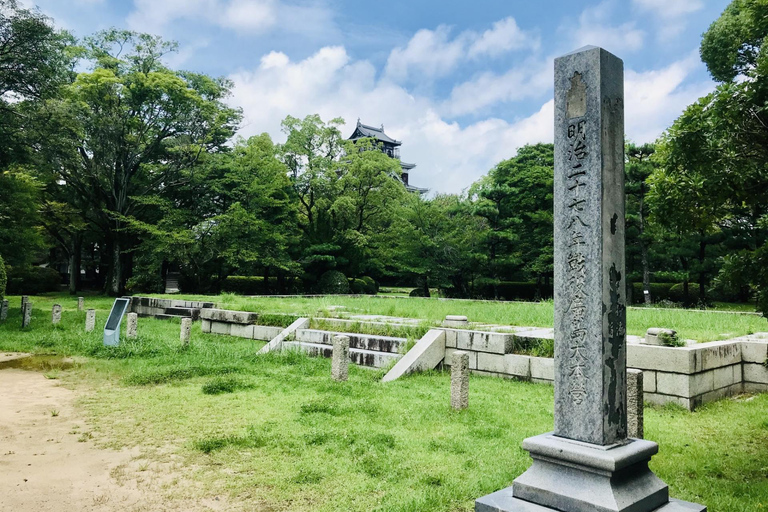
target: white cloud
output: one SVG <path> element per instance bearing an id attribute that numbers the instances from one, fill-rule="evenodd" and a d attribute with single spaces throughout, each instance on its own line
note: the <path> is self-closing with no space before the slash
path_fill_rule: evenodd
<path id="1" fill-rule="evenodd" d="M 542 61 L 536 61 L 532 59 L 501 74 L 486 72 L 479 75 L 471 80 L 455 86 L 451 92 L 451 96 L 443 105 L 442 111 L 448 116 L 459 116 L 467 114 L 476 114 L 496 104 L 530 98 L 536 98 L 552 87 L 553 77 L 553 65 L 551 60 Z"/>
<path id="2" fill-rule="evenodd" d="M 709 80 L 692 83 L 686 83 L 687 78 L 696 70 L 703 67 L 695 51 L 686 58 L 675 62 L 662 69 L 642 72 L 626 71 L 625 76 L 625 130 L 629 138 L 638 143 L 650 142 L 654 140 L 681 114 L 685 107 L 696 101 L 700 97 L 712 91 L 715 85 Z"/>
<path id="3" fill-rule="evenodd" d="M 332 21 L 332 16 L 326 8 L 314 3 L 290 4 L 277 0 L 134 0 L 134 9 L 127 17 L 128 26 L 136 30 L 153 33 L 162 33 L 166 26 L 178 20 L 191 20 L 237 30 L 241 32 L 258 33 L 278 27 L 290 32 L 316 33 L 326 28 Z"/>
<path id="4" fill-rule="evenodd" d="M 475 59 L 482 57 L 495 57 L 508 52 L 525 48 L 539 48 L 539 39 L 533 35 L 520 29 L 512 16 L 493 23 L 492 27 L 481 34 L 471 31 L 465 31 L 451 39 L 451 28 L 444 25 L 438 26 L 435 30 L 423 29 L 418 31 L 409 41 L 405 47 L 399 47 L 392 50 L 388 59 L 385 71 L 387 77 L 401 83 L 410 80 L 427 81 L 448 75 L 463 61 L 470 58 Z"/>
<path id="5" fill-rule="evenodd" d="M 519 28 L 514 18 L 508 17 L 494 23 L 492 28 L 486 31 L 475 40 L 470 46 L 468 50 L 469 57 L 474 57 L 485 54 L 493 56 L 513 50 L 539 46 L 539 39 L 533 37 Z"/>
<path id="6" fill-rule="evenodd" d="M 579 16 L 578 26 L 572 30 L 572 36 L 576 48 L 587 45 L 601 46 L 612 53 L 637 51 L 643 47 L 645 33 L 636 27 L 635 22 L 629 22 L 618 25 L 612 25 L 610 21 L 613 5 L 611 0 L 607 0 L 597 5 L 586 9 Z M 563 27 L 564 31 L 571 32 L 571 27 Z M 667 0 L 672 2 L 675 0 Z"/>
<path id="7" fill-rule="evenodd" d="M 387 62 L 386 69 L 387 76 L 397 81 L 403 81 L 411 74 L 416 74 L 420 77 L 434 78 L 446 75 L 455 68 L 464 55 L 465 51 L 465 41 L 460 37 L 450 41 L 449 38 L 451 29 L 446 26 L 439 26 L 435 31 L 425 29 L 419 30 L 408 43 L 405 48 L 395 48 L 391 53 Z"/>
<path id="8" fill-rule="evenodd" d="M 686 28 L 686 16 L 703 9 L 704 5 L 703 0 L 633 0 L 634 6 L 640 10 L 651 13 L 659 20 L 658 35 L 661 40 L 667 40 L 681 33 Z"/>

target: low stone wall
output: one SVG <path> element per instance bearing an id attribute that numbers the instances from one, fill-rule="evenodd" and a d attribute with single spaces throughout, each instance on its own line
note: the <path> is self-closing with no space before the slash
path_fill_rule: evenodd
<path id="1" fill-rule="evenodd" d="M 691 411 L 702 404 L 744 392 L 768 392 L 768 369 L 764 364 L 768 358 L 768 332 L 722 341 L 696 344 L 685 347 L 671 347 L 641 344 L 634 341 L 627 344 L 627 367 L 644 371 L 644 400 L 656 404 L 675 403 Z M 525 333 L 504 334 L 473 331 L 461 331 L 446 329 L 446 353 L 443 365 L 449 367 L 453 352 L 460 350 L 468 352 L 470 356 L 470 369 L 475 374 L 525 380 L 535 382 L 552 384 L 554 380 L 554 359 L 512 354 L 515 337 Z"/>
<path id="2" fill-rule="evenodd" d="M 128 296 L 123 298 L 129 299 L 129 312 L 135 313 L 142 317 L 151 317 L 162 319 L 189 317 L 195 320 L 199 319 L 201 310 L 215 307 L 213 302 L 190 301 L 133 296 Z"/>
<path id="3" fill-rule="evenodd" d="M 201 311 L 200 317 L 202 320 L 201 330 L 205 333 L 221 334 L 264 341 L 270 341 L 283 331 L 283 327 L 268 326 L 256 325 L 258 318 L 258 314 L 249 312 L 223 310 L 219 309 L 206 309 Z"/>

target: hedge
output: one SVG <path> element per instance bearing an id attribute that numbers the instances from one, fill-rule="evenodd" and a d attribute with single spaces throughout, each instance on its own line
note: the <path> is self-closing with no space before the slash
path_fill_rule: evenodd
<path id="1" fill-rule="evenodd" d="M 31 266 L 33 267 L 10 267 L 7 274 L 7 293 L 13 295 L 18 295 L 27 294 L 32 295 L 41 293 L 58 291 L 62 283 L 62 277 L 56 270 L 49 268 Z"/>
<path id="2" fill-rule="evenodd" d="M 7 276 L 4 261 L 1 255 L 0 258 L 0 301 L 4 300 L 7 284 Z"/>
<path id="3" fill-rule="evenodd" d="M 671 298 L 670 289 L 678 285 L 675 283 L 650 283 L 650 288 L 651 298 L 653 302 L 658 302 L 664 300 L 675 300 Z M 632 283 L 633 290 L 632 299 L 634 304 L 640 304 L 644 303 L 643 283 L 639 282 Z"/>
<path id="4" fill-rule="evenodd" d="M 317 284 L 317 292 L 324 294 L 350 294 L 350 285 L 346 277 L 342 272 L 334 270 L 329 270 L 321 276 Z"/>
<path id="5" fill-rule="evenodd" d="M 279 285 L 277 277 L 269 277 L 268 284 L 270 288 L 264 288 L 264 276 L 227 276 L 222 283 L 221 291 L 234 293 L 242 295 L 261 295 L 274 294 L 279 292 Z M 303 293 L 303 287 L 300 280 L 289 279 L 284 283 L 287 288 L 286 292 L 291 293 Z"/>
<path id="6" fill-rule="evenodd" d="M 553 285 L 539 285 L 535 282 L 522 282 L 498 281 L 495 284 L 499 299 L 506 300 L 522 300 L 531 301 L 539 299 L 548 299 L 553 297 Z M 474 291 L 474 295 L 481 298 L 491 299 L 495 298 L 493 281 L 488 280 L 475 285 Z"/>

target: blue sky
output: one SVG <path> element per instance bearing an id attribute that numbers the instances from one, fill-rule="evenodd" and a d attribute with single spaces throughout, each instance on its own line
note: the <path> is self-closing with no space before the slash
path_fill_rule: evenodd
<path id="1" fill-rule="evenodd" d="M 691 102 L 715 88 L 697 54 L 701 35 L 729 3 L 725 0 L 611 0 L 587 2 L 488 0 L 463 1 L 437 0 L 373 2 L 353 2 L 349 0 L 24 0 L 25 5 L 36 5 L 60 26 L 81 37 L 112 26 L 157 34 L 180 42 L 180 51 L 168 59 L 169 66 L 231 78 L 235 85 L 230 102 L 244 109 L 243 136 L 266 132 L 281 142 L 280 121 L 287 115 L 299 117 L 318 112 L 323 118 L 344 117 L 350 135 L 358 116 L 365 124 L 384 125 L 388 134 L 403 141 L 402 159 L 417 164 L 410 182 L 437 192 L 460 192 L 524 144 L 553 141 L 553 58 L 587 44 L 599 45 L 625 60 L 626 137 L 637 142 L 653 141 Z"/>

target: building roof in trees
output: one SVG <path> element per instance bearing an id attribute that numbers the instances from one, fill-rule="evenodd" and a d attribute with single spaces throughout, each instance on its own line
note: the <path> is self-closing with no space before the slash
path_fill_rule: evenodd
<path id="1" fill-rule="evenodd" d="M 360 123 L 362 122 L 358 119 L 355 131 L 350 137 L 349 140 L 357 140 L 361 138 L 374 138 L 379 141 L 391 144 L 397 146 L 401 145 L 401 141 L 398 141 L 385 134 L 383 124 L 378 128 Z"/>

